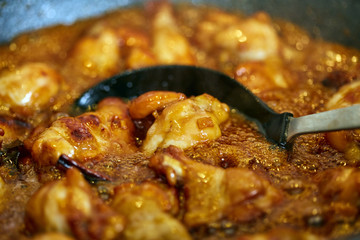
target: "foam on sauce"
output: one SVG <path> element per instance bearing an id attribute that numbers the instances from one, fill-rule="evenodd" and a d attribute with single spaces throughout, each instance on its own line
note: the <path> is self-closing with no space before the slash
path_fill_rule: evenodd
<path id="1" fill-rule="evenodd" d="M 156 9 L 129 8 L 121 9 L 98 18 L 80 21 L 70 26 L 56 26 L 21 35 L 6 45 L 0 47 L 0 77 L 16 72 L 22 65 L 31 62 L 43 62 L 59 73 L 63 80 L 59 92 L 50 107 L 37 109 L 29 118 L 0 105 L 0 119 L 12 118 L 27 122 L 31 127 L 27 125 L 16 140 L 8 141 L 6 129 L 0 120 L 0 129 L 5 130 L 5 135 L 0 137 L 1 154 L 0 159 L 0 174 L 6 185 L 5 190 L 0 192 L 0 231 L 5 238 L 30 238 L 34 235 L 24 225 L 25 205 L 36 190 L 46 183 L 64 177 L 64 171 L 55 166 L 37 168 L 27 147 L 36 131 L 40 132 L 56 119 L 66 115 L 72 102 L 85 90 L 104 79 L 129 68 L 133 62 L 152 65 L 161 63 L 151 51 L 151 45 L 154 40 L 151 23 Z M 341 85 L 360 80 L 359 51 L 335 44 L 313 39 L 302 29 L 289 22 L 274 20 L 263 12 L 250 17 L 206 7 L 179 5 L 172 11 L 177 27 L 176 31 L 189 43 L 195 65 L 213 68 L 228 74 L 247 86 L 277 112 L 292 112 L 294 117 L 325 111 L 327 103 Z M 353 182 L 357 180 L 359 161 L 345 157 L 352 156 L 336 149 L 329 142 L 325 134 L 311 134 L 298 137 L 291 150 L 280 149 L 267 141 L 257 130 L 255 125 L 240 115 L 232 113 L 230 120 L 221 125 L 222 134 L 220 138 L 195 145 L 185 150 L 186 155 L 195 161 L 225 169 L 232 168 L 249 168 L 266 179 L 285 195 L 283 203 L 269 210 L 269 214 L 262 215 L 248 222 L 238 223 L 225 219 L 188 230 L 195 239 L 235 239 L 242 235 L 260 233 L 269 236 L 274 233 L 267 231 L 282 227 L 327 237 L 337 237 L 360 231 L 359 206 L 352 204 L 360 199 L 360 192 L 354 183 L 344 195 L 349 194 L 349 202 L 338 196 L 347 182 L 341 182 L 339 186 L 326 186 L 324 179 L 336 179 L 336 173 L 346 167 L 352 169 Z M 140 183 L 146 180 L 154 180 L 163 184 L 165 180 L 148 167 L 149 155 L 139 152 L 118 156 L 115 150 L 106 154 L 101 162 L 88 162 L 83 166 L 111 177 L 114 181 L 96 183 L 91 186 L 104 202 L 110 201 L 114 187 L 123 183 Z M 114 67 L 108 67 L 108 60 L 98 63 L 79 59 L 79 51 L 76 46 L 81 41 L 90 46 L 98 39 L 119 47 L 119 55 L 114 57 Z M 141 144 L 146 132 L 153 120 L 152 116 L 141 120 L 135 120 L 137 143 Z M 271 46 L 262 46 L 263 33 L 275 38 Z M 247 28 L 247 24 L 263 29 L 259 37 L 256 28 Z M 227 43 L 220 38 L 224 36 L 235 41 Z M 354 144 L 359 146 L 359 138 L 354 137 Z M 184 200 L 184 193 L 180 191 L 180 202 Z M 256 50 L 256 60 L 251 58 Z M 277 51 L 269 51 L 275 47 Z M 115 35 L 116 43 L 112 42 Z"/>

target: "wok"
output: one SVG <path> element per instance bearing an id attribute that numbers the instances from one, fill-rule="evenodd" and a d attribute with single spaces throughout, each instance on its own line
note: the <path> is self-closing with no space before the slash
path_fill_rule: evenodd
<path id="1" fill-rule="evenodd" d="M 276 0 L 183 0 L 174 0 L 173 3 L 182 2 L 189 2 L 195 4 L 206 4 L 220 7 L 224 9 L 238 10 L 246 14 L 250 14 L 262 10 L 267 12 L 274 18 L 286 19 L 299 25 L 305 29 L 313 36 L 317 38 L 322 38 L 328 41 L 340 43 L 344 45 L 360 49 L 360 33 L 359 20 L 357 16 L 360 12 L 360 1 L 356 0 Z M 102 14 L 115 8 L 141 4 L 145 1 L 139 0 L 114 0 L 110 1 L 78 0 L 77 1 L 65 0 L 60 1 L 56 0 L 39 1 L 37 0 L 0 0 L 0 44 L 4 44 L 19 34 L 25 32 L 47 26 L 58 24 L 70 24 L 77 20 Z M 347 238 L 350 239 L 359 239 L 360 235 Z"/>
<path id="2" fill-rule="evenodd" d="M 303 27 L 315 37 L 323 38 L 327 40 L 336 42 L 353 47 L 360 48 L 360 32 L 358 15 L 360 12 L 360 1 L 356 0 L 318 0 L 316 1 L 310 0 L 222 0 L 173 0 L 173 2 L 190 2 L 196 4 L 207 4 L 217 6 L 226 9 L 235 9 L 248 14 L 261 10 L 268 12 L 271 16 L 289 20 Z M 33 0 L 0 0 L 0 44 L 8 41 L 20 33 L 47 26 L 57 24 L 70 24 L 78 19 L 99 15 L 114 8 L 127 6 L 131 5 L 142 4 L 145 0 L 114 0 L 110 1 L 82 0 L 73 1 L 69 0 L 58 1 L 54 0 L 41 1 Z"/>

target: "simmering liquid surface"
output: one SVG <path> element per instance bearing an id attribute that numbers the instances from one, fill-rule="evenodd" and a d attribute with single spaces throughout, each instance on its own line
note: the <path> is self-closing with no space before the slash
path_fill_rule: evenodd
<path id="1" fill-rule="evenodd" d="M 360 131 L 356 130 L 303 135 L 297 138 L 290 149 L 282 149 L 267 141 L 257 130 L 256 125 L 210 96 L 184 96 L 180 94 L 157 92 L 150 93 L 134 100 L 106 99 L 95 111 L 79 116 L 70 116 L 71 103 L 90 87 L 109 77 L 127 70 L 156 65 L 173 64 L 195 65 L 215 69 L 229 75 L 245 85 L 277 112 L 291 112 L 296 117 L 360 103 L 360 51 L 313 38 L 301 28 L 289 22 L 273 19 L 263 11 L 249 16 L 213 8 L 188 5 L 173 6 L 162 2 L 147 4 L 142 8 L 120 9 L 98 18 L 80 21 L 70 26 L 55 26 L 21 35 L 8 44 L 0 47 L 0 204 L 0 233 L 6 239 L 268 239 L 287 236 L 302 239 L 324 239 L 340 237 L 359 232 L 360 169 Z"/>

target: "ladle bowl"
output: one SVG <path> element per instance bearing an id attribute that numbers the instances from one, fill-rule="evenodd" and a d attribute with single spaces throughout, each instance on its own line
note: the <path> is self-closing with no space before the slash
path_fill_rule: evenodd
<path id="1" fill-rule="evenodd" d="M 196 96 L 204 93 L 208 93 L 243 114 L 250 120 L 255 122 L 259 128 L 259 131 L 270 141 L 282 147 L 286 147 L 297 135 L 309 133 L 360 128 L 360 105 L 356 105 L 346 108 L 340 109 L 294 118 L 292 114 L 287 112 L 281 113 L 277 113 L 269 107 L 259 98 L 248 89 L 237 81 L 222 73 L 206 68 L 192 66 L 174 65 L 164 65 L 151 67 L 128 71 L 105 80 L 91 88 L 84 93 L 76 100 L 74 105 L 77 109 L 86 110 L 97 104 L 101 100 L 107 97 L 119 97 L 128 99 L 132 99 L 146 92 L 156 90 L 163 90 L 181 92 L 189 96 Z"/>

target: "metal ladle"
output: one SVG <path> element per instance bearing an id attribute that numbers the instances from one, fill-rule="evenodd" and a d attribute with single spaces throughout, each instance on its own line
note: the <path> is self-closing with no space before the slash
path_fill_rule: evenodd
<path id="1" fill-rule="evenodd" d="M 156 90 L 164 90 L 181 92 L 189 96 L 194 96 L 207 93 L 236 109 L 258 125 L 260 132 L 269 140 L 280 146 L 285 147 L 297 136 L 301 134 L 341 130 L 360 128 L 360 105 L 355 105 L 350 107 L 323 112 L 305 116 L 294 118 L 292 114 L 287 112 L 281 113 L 276 113 L 261 100 L 245 87 L 235 80 L 224 74 L 216 71 L 204 68 L 192 66 L 171 65 L 144 68 L 137 70 L 128 71 L 108 79 L 89 89 L 78 98 L 75 103 L 75 107 L 85 110 L 95 105 L 103 98 L 113 96 L 129 99 L 136 97 L 146 92 Z"/>

